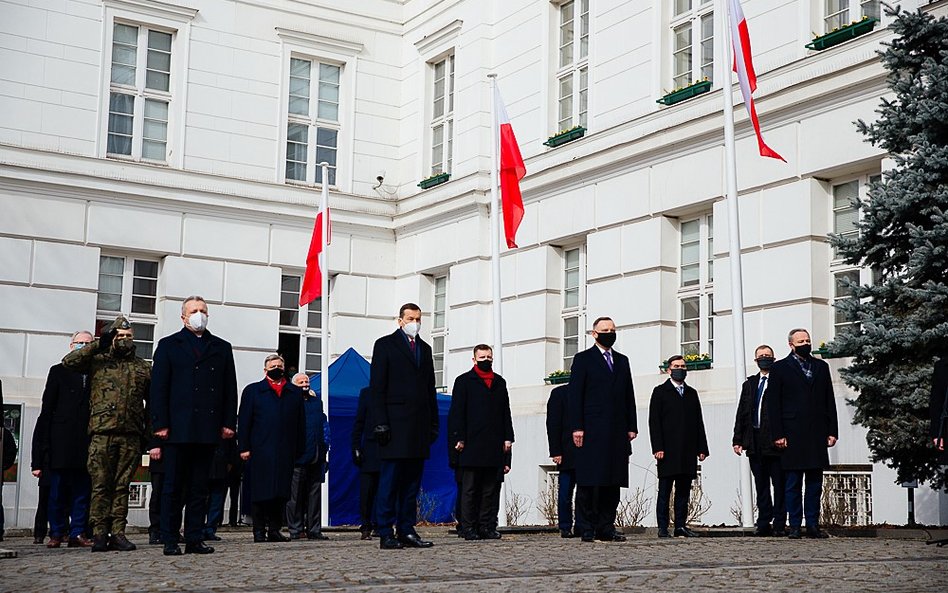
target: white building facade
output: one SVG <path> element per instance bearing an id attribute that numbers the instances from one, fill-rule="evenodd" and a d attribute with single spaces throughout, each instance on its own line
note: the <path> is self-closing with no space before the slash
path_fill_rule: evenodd
<path id="1" fill-rule="evenodd" d="M 240 385 L 259 379 L 264 355 L 279 349 L 299 370 L 316 371 L 350 347 L 369 358 L 374 339 L 392 330 L 399 304 L 417 301 L 426 312 L 422 333 L 433 344 L 440 386 L 469 369 L 473 345 L 491 341 L 489 73 L 495 73 L 529 171 L 522 184 L 526 212 L 513 250 L 502 249 L 503 370 L 511 390 L 517 440 L 505 497 L 523 496 L 529 509 L 519 522 L 546 522 L 537 506 L 551 479 L 544 425 L 547 374 L 568 367 L 573 352 L 593 345 L 586 331 L 597 316 L 610 315 L 619 327 L 616 348 L 632 359 L 641 433 L 630 464 L 630 484 L 654 500 L 656 480 L 648 444 L 647 405 L 663 359 L 676 352 L 708 353 L 712 367 L 688 375 L 702 398 L 712 454 L 701 467 L 707 524 L 733 523 L 741 462 L 730 447 L 735 406 L 723 141 L 720 28 L 712 0 L 175 0 L 0 0 L 0 372 L 5 402 L 23 405 L 21 457 L 17 482 L 3 491 L 8 526 L 31 524 L 37 500 L 28 446 L 49 366 L 61 360 L 73 331 L 93 328 L 123 312 L 134 322 L 140 355 L 148 357 L 156 340 L 178 329 L 182 299 L 198 293 L 210 303 L 210 329 L 233 343 Z M 744 0 L 758 77 L 756 102 L 766 140 L 787 162 L 760 158 L 744 109 L 735 110 L 748 369 L 757 343 L 769 343 L 782 356 L 790 327 L 809 327 L 816 345 L 845 330 L 832 305 L 846 296 L 840 279 L 870 276 L 837 260 L 826 235 L 851 231 L 856 211 L 849 205 L 888 164 L 855 130 L 854 120 L 871 118 L 887 88 L 876 53 L 891 35 L 876 0 Z M 905 523 L 905 490 L 893 482 L 895 473 L 870 459 L 863 428 L 851 426 L 850 393 L 834 371 L 842 435 L 830 454 L 862 523 Z M 329 328 L 319 327 L 318 302 L 300 311 L 296 301 L 322 182 L 329 181 L 333 223 Z M 882 21 L 866 33 L 820 52 L 804 46 L 814 37 L 867 16 Z M 918 522 L 948 524 L 948 498 L 923 487 L 915 493 Z M 657 103 L 672 90 L 707 79 L 711 90 L 671 105 Z M 583 137 L 550 148 L 548 138 L 580 125 Z M 444 173 L 448 181 L 421 190 L 419 182 Z M 331 352 L 320 352 L 320 332 L 329 329 Z M 326 181 L 317 168 L 322 160 L 332 165 Z M 132 522 L 145 523 L 144 511 L 134 511 Z"/>

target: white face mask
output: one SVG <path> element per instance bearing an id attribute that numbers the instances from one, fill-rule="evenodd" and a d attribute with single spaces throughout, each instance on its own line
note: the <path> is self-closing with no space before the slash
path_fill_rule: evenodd
<path id="1" fill-rule="evenodd" d="M 191 328 L 198 332 L 203 331 L 206 327 L 208 318 L 206 314 L 202 312 L 196 312 L 191 314 L 188 318 L 188 323 Z"/>
<path id="2" fill-rule="evenodd" d="M 403 325 L 403 330 L 409 337 L 414 338 L 416 337 L 418 333 L 421 325 L 417 322 L 410 322 Z"/>

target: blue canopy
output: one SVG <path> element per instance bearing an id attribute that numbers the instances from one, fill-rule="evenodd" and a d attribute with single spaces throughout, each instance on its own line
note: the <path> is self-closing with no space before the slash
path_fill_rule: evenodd
<path id="1" fill-rule="evenodd" d="M 359 469 L 353 463 L 351 457 L 351 436 L 360 391 L 369 384 L 369 363 L 351 347 L 329 366 L 329 417 L 331 445 L 329 459 L 329 525 L 356 525 L 360 524 L 359 501 Z M 438 394 L 438 401 L 440 430 L 438 439 L 431 447 L 431 457 L 426 461 L 419 501 L 419 521 L 425 520 L 436 523 L 452 521 L 456 494 L 456 484 L 453 470 L 448 467 L 446 433 L 447 415 L 451 398 L 445 394 Z M 318 394 L 321 390 L 319 373 L 311 377 L 311 387 Z"/>

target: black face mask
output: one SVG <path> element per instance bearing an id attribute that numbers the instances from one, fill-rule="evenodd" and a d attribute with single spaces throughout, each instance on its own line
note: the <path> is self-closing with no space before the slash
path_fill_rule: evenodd
<path id="1" fill-rule="evenodd" d="M 597 333 L 596 341 L 605 348 L 611 348 L 616 341 L 617 335 L 615 332 L 605 332 L 601 333 Z"/>
<path id="2" fill-rule="evenodd" d="M 763 356 L 756 359 L 756 363 L 760 370 L 769 370 L 772 366 L 775 360 L 774 357 L 767 356 Z"/>
<path id="3" fill-rule="evenodd" d="M 687 369 L 681 369 L 677 368 L 675 369 L 671 369 L 670 377 L 674 380 L 679 383 L 684 382 L 687 375 Z"/>
<path id="4" fill-rule="evenodd" d="M 810 344 L 803 344 L 794 347 L 794 350 L 797 355 L 801 357 L 806 358 L 810 357 L 811 352 L 812 348 Z"/>
<path id="5" fill-rule="evenodd" d="M 492 360 L 480 360 L 476 361 L 476 365 L 479 370 L 483 372 L 490 372 L 492 369 Z"/>
<path id="6" fill-rule="evenodd" d="M 274 381 L 280 381 L 284 376 L 284 369 L 280 368 L 273 368 L 266 372 L 267 377 Z"/>

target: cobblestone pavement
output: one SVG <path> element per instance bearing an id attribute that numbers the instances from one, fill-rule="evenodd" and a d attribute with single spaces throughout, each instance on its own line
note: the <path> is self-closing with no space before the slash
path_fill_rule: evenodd
<path id="1" fill-rule="evenodd" d="M 440 529 L 422 534 L 437 544 L 430 550 L 379 551 L 377 540 L 362 542 L 355 533 L 332 533 L 332 540 L 254 544 L 249 532 L 221 533 L 225 540 L 215 543 L 216 553 L 206 556 L 163 557 L 160 546 L 147 546 L 145 534 L 129 538 L 140 546 L 136 552 L 91 553 L 86 549 L 49 550 L 26 537 L 8 538 L 2 545 L 19 553 L 17 558 L 0 560 L 0 591 L 13 593 L 40 592 L 194 592 L 223 593 L 321 591 L 602 591 L 790 591 L 927 592 L 944 591 L 948 580 L 948 547 L 925 546 L 921 541 L 856 538 L 835 538 L 820 541 L 743 538 L 707 538 L 659 540 L 651 536 L 633 536 L 625 543 L 584 543 L 548 535 L 509 535 L 495 542 L 464 542 Z"/>

